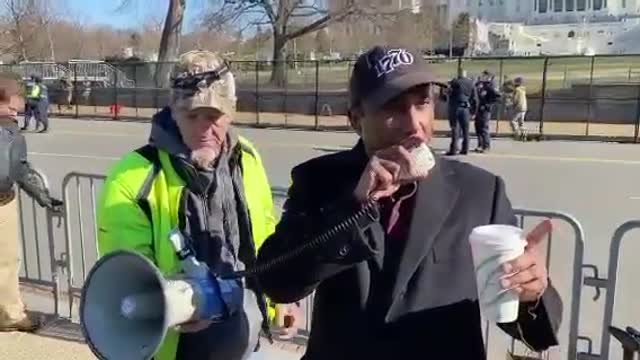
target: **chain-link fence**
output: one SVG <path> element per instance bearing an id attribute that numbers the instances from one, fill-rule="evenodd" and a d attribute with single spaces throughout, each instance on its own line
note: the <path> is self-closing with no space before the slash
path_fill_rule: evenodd
<path id="1" fill-rule="evenodd" d="M 440 81 L 445 82 L 455 77 L 460 69 L 466 70 L 469 77 L 474 79 L 486 70 L 495 75 L 495 81 L 500 87 L 517 77 L 523 77 L 528 99 L 527 127 L 540 136 L 560 135 L 581 137 L 586 135 L 639 141 L 640 119 L 640 55 L 604 55 L 589 57 L 566 56 L 556 57 L 467 58 L 430 58 L 433 70 Z M 231 65 L 237 80 L 238 106 L 237 123 L 254 125 L 330 129 L 347 128 L 348 81 L 354 62 L 347 60 L 335 61 L 291 61 L 277 64 L 267 61 L 232 61 Z M 146 120 L 168 103 L 169 91 L 166 87 L 159 87 L 156 72 L 160 69 L 171 69 L 173 63 L 128 62 L 112 63 L 93 61 L 75 61 L 66 63 L 31 63 L 1 66 L 0 71 L 12 72 L 24 78 L 34 75 L 41 76 L 48 88 L 51 115 L 80 117 Z M 500 102 L 494 109 L 492 131 L 504 135 L 510 134 L 509 120 L 512 115 L 509 109 Z M 436 112 L 436 130 L 444 132 L 449 131 L 445 104 L 438 104 Z M 278 66 L 281 76 L 274 78 L 273 74 Z"/>

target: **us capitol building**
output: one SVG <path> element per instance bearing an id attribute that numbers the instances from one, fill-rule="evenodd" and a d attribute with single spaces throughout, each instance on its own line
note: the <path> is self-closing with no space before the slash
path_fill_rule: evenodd
<path id="1" fill-rule="evenodd" d="M 498 55 L 531 55 L 611 54 L 640 53 L 640 0 L 437 0 L 440 12 L 451 19 L 463 12 L 467 12 L 475 19 L 476 37 L 474 52 Z"/>

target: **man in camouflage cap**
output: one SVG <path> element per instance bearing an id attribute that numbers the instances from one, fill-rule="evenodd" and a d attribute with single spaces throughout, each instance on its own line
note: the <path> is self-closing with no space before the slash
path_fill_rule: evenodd
<path id="1" fill-rule="evenodd" d="M 181 272 L 179 259 L 168 238 L 170 232 L 177 228 L 185 235 L 199 260 L 205 262 L 215 274 L 226 274 L 252 266 L 256 259 L 256 250 L 274 229 L 273 205 L 270 186 L 258 152 L 250 142 L 232 131 L 231 123 L 236 110 L 235 81 L 227 63 L 215 53 L 194 50 L 181 56 L 172 77 L 170 104 L 154 116 L 149 144 L 125 156 L 109 174 L 101 197 L 98 218 L 99 231 L 98 242 L 101 255 L 120 249 L 135 250 L 150 258 L 166 275 Z M 157 360 L 190 359 L 248 359 L 257 348 L 261 328 L 268 332 L 266 300 L 252 279 L 238 280 L 245 289 L 243 303 L 238 306 L 241 311 L 219 323 L 196 321 L 169 332 L 159 352 L 153 358 Z"/>

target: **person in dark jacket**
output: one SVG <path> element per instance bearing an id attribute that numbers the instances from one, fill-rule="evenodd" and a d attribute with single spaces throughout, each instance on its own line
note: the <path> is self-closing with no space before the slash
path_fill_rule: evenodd
<path id="1" fill-rule="evenodd" d="M 478 145 L 475 151 L 479 153 L 483 153 L 490 150 L 491 146 L 491 139 L 489 126 L 494 105 L 501 97 L 501 95 L 495 84 L 494 77 L 489 71 L 485 70 L 476 84 L 476 89 L 478 97 L 478 109 L 475 118 L 475 129 L 478 141 Z"/>
<path id="2" fill-rule="evenodd" d="M 39 175 L 33 170 L 27 159 L 27 150 L 25 140 L 19 129 L 17 118 L 18 109 L 24 107 L 24 100 L 20 94 L 20 89 L 16 80 L 0 76 L 0 161 L 7 162 L 1 166 L 0 178 L 0 295 L 0 331 L 35 331 L 39 326 L 39 320 L 28 316 L 20 296 L 19 281 L 19 218 L 17 200 L 18 193 L 16 185 L 37 201 L 40 206 L 45 207 L 57 212 L 62 211 L 62 202 L 50 196 L 49 192 Z"/>
<path id="3" fill-rule="evenodd" d="M 459 76 L 450 81 L 446 99 L 448 103 L 448 113 L 451 132 L 451 143 L 449 151 L 447 155 L 453 156 L 458 154 L 459 136 L 462 135 L 462 147 L 459 154 L 464 155 L 468 154 L 469 146 L 469 124 L 472 118 L 476 113 L 478 102 L 477 93 L 473 79 L 468 78 L 465 70 L 459 68 Z"/>
<path id="4" fill-rule="evenodd" d="M 40 88 L 40 98 L 37 105 L 36 118 L 37 122 L 36 125 L 36 130 L 40 133 L 44 133 L 48 132 L 49 124 L 48 114 L 49 110 L 49 104 L 48 89 L 46 85 L 42 82 L 42 78 L 36 76 L 36 83 Z M 43 129 L 37 130 L 40 126 L 41 124 Z"/>
<path id="5" fill-rule="evenodd" d="M 353 149 L 315 158 L 292 169 L 292 182 L 281 219 L 273 235 L 268 238 L 259 251 L 258 264 L 277 263 L 257 276 L 261 287 L 277 303 L 293 303 L 315 292 L 311 332 L 304 360 L 315 360 L 416 358 L 480 360 L 486 358 L 475 277 L 468 236 L 474 227 L 489 224 L 517 224 L 502 178 L 469 164 L 438 156 L 428 175 L 399 179 L 399 173 L 417 174 L 414 162 L 403 145 L 405 141 L 430 143 L 433 132 L 434 113 L 433 76 L 422 59 L 407 50 L 377 46 L 360 56 L 354 68 L 350 85 L 351 100 L 350 121 L 360 138 Z M 545 221 L 530 234 L 526 254 L 503 266 L 506 277 L 502 286 L 518 293 L 521 302 L 518 321 L 499 325 L 507 334 L 528 344 L 533 350 L 541 351 L 558 344 L 556 335 L 561 319 L 562 303 L 557 292 L 549 283 L 544 257 L 538 249 L 540 240 L 551 229 Z M 281 258 L 300 246 L 317 246 L 285 261 Z M 331 231 L 329 241 L 317 245 L 316 237 Z"/>

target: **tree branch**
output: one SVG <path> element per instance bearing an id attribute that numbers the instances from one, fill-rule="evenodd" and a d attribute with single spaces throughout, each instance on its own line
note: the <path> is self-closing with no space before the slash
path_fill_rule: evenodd
<path id="1" fill-rule="evenodd" d="M 316 16 L 321 15 L 325 15 L 329 13 L 327 12 L 322 12 L 310 11 L 312 12 L 302 13 L 295 13 L 290 15 L 290 17 L 295 18 L 300 18 Z"/>
<path id="2" fill-rule="evenodd" d="M 339 22 L 357 14 L 363 13 L 364 9 L 367 5 L 367 1 L 363 1 L 362 5 L 356 0 L 349 0 L 338 10 L 333 12 L 320 10 L 324 12 L 325 15 L 305 26 L 291 33 L 287 34 L 286 39 L 290 40 L 304 35 L 324 28 L 333 23 Z M 318 8 L 315 2 L 313 5 L 304 5 L 305 8 L 309 6 Z"/>
<path id="3" fill-rule="evenodd" d="M 267 0 L 256 0 L 257 4 L 261 6 L 264 10 L 264 11 L 269 18 L 272 23 L 275 24 L 278 19 L 279 14 L 275 14 L 274 10 L 271 3 Z M 283 3 L 283 0 L 280 0 L 280 3 Z"/>
<path id="4" fill-rule="evenodd" d="M 228 24 L 235 25 L 240 18 L 249 14 L 255 14 L 268 15 L 263 7 L 255 1 L 244 1 L 224 0 L 224 1 L 220 8 L 205 15 L 202 20 L 201 24 L 210 30 L 213 29 L 221 29 L 221 27 Z"/>
<path id="5" fill-rule="evenodd" d="M 132 5 L 133 1 L 131 0 L 121 0 L 119 5 L 118 5 L 114 11 L 114 12 L 118 13 L 122 13 L 126 11 Z"/>
<path id="6" fill-rule="evenodd" d="M 286 35 L 286 39 L 289 40 L 297 38 L 309 33 L 319 30 L 326 27 L 333 22 L 337 22 L 344 18 L 350 16 L 350 12 L 337 15 L 329 14 L 325 16 L 298 30 L 293 32 Z"/>

